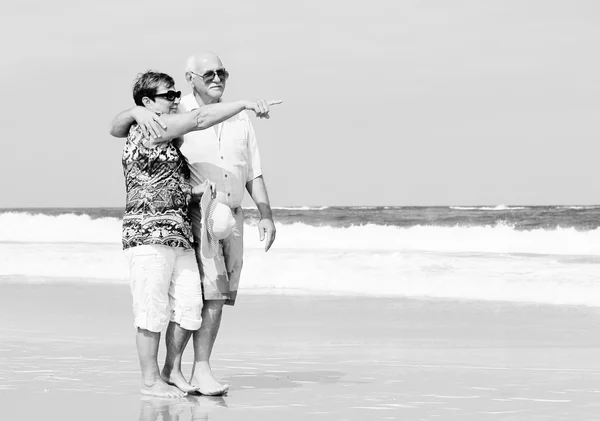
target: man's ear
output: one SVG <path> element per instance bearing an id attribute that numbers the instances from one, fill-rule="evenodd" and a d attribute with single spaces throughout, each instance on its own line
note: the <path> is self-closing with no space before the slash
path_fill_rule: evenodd
<path id="1" fill-rule="evenodd" d="M 192 84 L 193 75 L 189 72 L 186 72 L 185 74 L 185 78 L 188 83 L 191 84 Z"/>
<path id="2" fill-rule="evenodd" d="M 153 101 L 148 97 L 143 97 L 142 99 L 142 103 L 143 103 L 145 107 L 150 107 Z"/>

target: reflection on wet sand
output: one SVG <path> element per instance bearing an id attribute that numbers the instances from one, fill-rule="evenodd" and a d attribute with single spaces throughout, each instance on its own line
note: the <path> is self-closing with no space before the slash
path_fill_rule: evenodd
<path id="1" fill-rule="evenodd" d="M 183 420 L 204 421 L 209 419 L 209 414 L 217 408 L 227 408 L 227 403 L 223 397 L 191 395 L 186 397 L 178 399 L 167 399 L 149 396 L 141 396 L 139 421 L 178 421 Z"/>

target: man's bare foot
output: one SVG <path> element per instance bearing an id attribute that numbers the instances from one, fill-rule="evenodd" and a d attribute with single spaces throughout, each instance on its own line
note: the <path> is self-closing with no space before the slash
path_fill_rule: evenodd
<path id="1" fill-rule="evenodd" d="M 229 389 L 229 385 L 222 385 L 213 377 L 211 372 L 205 372 L 203 373 L 195 373 L 190 381 L 191 384 L 198 387 L 197 391 L 203 395 L 210 396 L 221 396 L 226 394 Z"/>
<path id="2" fill-rule="evenodd" d="M 145 395 L 155 396 L 167 398 L 178 398 L 186 396 L 186 393 L 182 391 L 176 387 L 170 385 L 165 382 L 159 377 L 153 384 L 148 384 L 142 381 L 141 393 Z"/>
<path id="3" fill-rule="evenodd" d="M 197 392 L 199 388 L 188 383 L 185 379 L 183 375 L 180 371 L 171 371 L 169 374 L 168 371 L 163 369 L 161 376 L 164 381 L 168 384 L 176 387 L 180 390 L 186 393 Z"/>

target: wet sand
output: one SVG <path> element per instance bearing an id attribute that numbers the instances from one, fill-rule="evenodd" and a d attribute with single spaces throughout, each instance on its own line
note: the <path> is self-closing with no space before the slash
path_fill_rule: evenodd
<path id="1" fill-rule="evenodd" d="M 597 420 L 600 413 L 600 310 L 592 308 L 377 298 L 252 295 L 241 293 L 237 306 L 226 309 L 220 335 L 214 350 L 213 367 L 216 375 L 232 386 L 228 395 L 220 398 L 196 396 L 172 401 L 145 397 L 139 393 L 139 378 L 128 286 L 116 285 L 25 285 L 2 283 L 0 293 L 0 418 L 10 420 L 277 420 L 579 420 Z M 186 352 L 186 372 L 191 370 L 191 352 Z"/>

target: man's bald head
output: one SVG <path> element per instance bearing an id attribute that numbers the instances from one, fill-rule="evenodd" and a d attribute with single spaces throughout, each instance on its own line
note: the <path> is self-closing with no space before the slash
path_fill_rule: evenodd
<path id="1" fill-rule="evenodd" d="M 186 66 L 186 72 L 194 72 L 199 74 L 203 74 L 207 70 L 215 70 L 212 68 L 222 68 L 223 66 L 222 62 L 218 55 L 212 52 L 208 51 L 204 51 L 191 56 L 188 58 Z"/>

